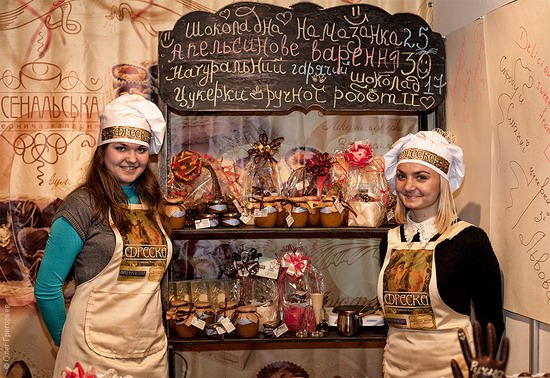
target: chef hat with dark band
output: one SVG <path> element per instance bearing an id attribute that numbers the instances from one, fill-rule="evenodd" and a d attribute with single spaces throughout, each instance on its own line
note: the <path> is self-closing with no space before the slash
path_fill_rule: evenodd
<path id="1" fill-rule="evenodd" d="M 162 113 L 158 107 L 152 102 L 139 95 L 132 94 L 118 97 L 107 105 L 100 117 L 100 132 L 98 145 L 115 142 L 127 142 L 139 144 L 148 147 L 150 154 L 156 154 L 160 151 L 164 138 L 166 127 L 166 123 Z"/>
<path id="2" fill-rule="evenodd" d="M 392 192 L 395 193 L 395 181 L 396 171 L 399 164 L 407 162 L 418 163 L 433 169 L 449 182 L 451 191 L 454 192 L 459 188 L 463 180 L 465 169 L 463 159 L 463 152 L 461 148 L 455 144 L 449 142 L 444 135 L 444 131 L 437 129 L 430 131 L 421 131 L 415 134 L 409 134 L 403 137 L 393 144 L 390 150 L 384 155 L 385 167 L 385 175 Z"/>

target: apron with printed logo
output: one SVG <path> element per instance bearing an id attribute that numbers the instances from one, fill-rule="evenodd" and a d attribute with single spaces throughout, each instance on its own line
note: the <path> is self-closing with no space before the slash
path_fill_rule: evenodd
<path id="1" fill-rule="evenodd" d="M 93 366 L 98 373 L 104 373 L 109 369 L 115 369 L 120 376 L 130 375 L 134 377 L 168 377 L 167 354 L 167 341 L 162 319 L 162 311 L 160 283 L 172 255 L 172 245 L 159 220 L 148 218 L 148 213 L 143 205 L 129 205 L 126 212 L 132 226 L 128 230 L 122 231 L 111 225 L 116 239 L 116 246 L 110 262 L 96 277 L 78 286 L 72 299 L 63 331 L 61 344 L 56 361 L 54 377 L 59 377 L 63 369 L 67 367 L 73 368 L 78 361 L 85 370 Z"/>
<path id="2" fill-rule="evenodd" d="M 389 328 L 384 354 L 383 369 L 385 378 L 438 378 L 445 377 L 452 378 L 451 359 L 458 360 L 463 372 L 467 372 L 466 366 L 457 336 L 458 329 L 463 328 L 469 341 L 473 341 L 470 317 L 456 312 L 445 304 L 438 293 L 436 265 L 434 261 L 434 251 L 439 242 L 453 237 L 469 225 L 467 222 L 460 221 L 435 241 L 423 246 L 418 242 L 401 242 L 399 226 L 388 232 L 388 249 L 378 283 L 378 296 Z"/>

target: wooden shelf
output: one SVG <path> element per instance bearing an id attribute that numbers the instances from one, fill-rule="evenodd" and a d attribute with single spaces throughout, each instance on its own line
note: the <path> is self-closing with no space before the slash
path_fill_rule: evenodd
<path id="1" fill-rule="evenodd" d="M 389 225 L 376 228 L 354 227 L 346 227 L 328 228 L 318 227 L 296 228 L 285 227 L 261 228 L 253 226 L 225 227 L 208 228 L 204 229 L 185 228 L 172 231 L 172 239 L 177 240 L 202 239 L 212 239 L 216 240 L 227 239 L 283 239 L 306 238 L 337 238 L 341 239 L 354 238 L 381 238 L 393 225 Z"/>
<path id="2" fill-rule="evenodd" d="M 172 336 L 168 338 L 169 345 L 173 346 L 175 350 L 191 350 L 195 351 L 208 350 L 249 349 L 254 348 L 277 349 L 325 347 L 323 348 L 348 347 L 381 347 L 385 344 L 387 333 L 387 327 L 361 327 L 357 336 L 340 336 L 334 326 L 321 337 L 296 337 L 294 332 L 287 332 L 278 338 L 265 337 L 261 332 L 257 338 L 245 339 L 234 337 L 226 337 L 222 340 L 215 338 L 200 337 L 184 339 Z"/>

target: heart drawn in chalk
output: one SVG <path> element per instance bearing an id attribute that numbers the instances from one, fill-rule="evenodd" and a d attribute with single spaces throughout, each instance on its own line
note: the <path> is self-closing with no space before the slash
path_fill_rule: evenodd
<path id="1" fill-rule="evenodd" d="M 434 104 L 435 103 L 435 99 L 433 97 L 429 96 L 427 97 L 422 97 L 420 98 L 420 102 L 426 109 L 430 109 Z"/>
<path id="2" fill-rule="evenodd" d="M 285 11 L 287 12 L 279 13 L 276 15 L 276 19 L 284 25 L 287 25 L 290 20 L 292 19 L 292 15 L 290 11 Z"/>
<path id="3" fill-rule="evenodd" d="M 230 15 L 230 11 L 227 9 L 223 10 L 219 13 L 220 14 L 218 15 L 226 20 L 228 19 Z"/>

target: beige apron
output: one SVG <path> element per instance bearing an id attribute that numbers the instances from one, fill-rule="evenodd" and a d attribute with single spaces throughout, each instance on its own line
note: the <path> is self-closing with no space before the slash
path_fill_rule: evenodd
<path id="1" fill-rule="evenodd" d="M 457 330 L 463 327 L 473 349 L 472 329 L 470 317 L 456 312 L 447 306 L 442 300 L 438 292 L 436 266 L 434 262 L 434 252 L 436 245 L 445 239 L 451 238 L 467 227 L 468 223 L 460 221 L 452 227 L 450 231 L 442 235 L 434 242 L 430 242 L 424 247 L 418 242 L 411 243 L 401 242 L 399 226 L 388 232 L 388 249 L 378 283 L 378 295 L 389 328 L 384 354 L 383 369 L 385 378 L 439 378 L 443 377 L 452 378 L 451 359 L 456 359 L 466 374 L 467 370 L 458 339 Z"/>
<path id="2" fill-rule="evenodd" d="M 93 365 L 98 373 L 104 373 L 109 369 L 114 369 L 122 376 L 159 378 L 168 376 L 166 335 L 163 327 L 160 282 L 172 254 L 171 242 L 157 219 L 148 219 L 145 207 L 141 205 L 129 205 L 128 216 L 133 226 L 124 235 L 112 225 L 116 240 L 116 246 L 109 264 L 94 278 L 78 286 L 71 301 L 62 335 L 61 345 L 57 356 L 54 373 L 55 378 L 60 377 L 62 370 L 66 367 L 73 368 L 79 361 L 85 370 Z"/>

